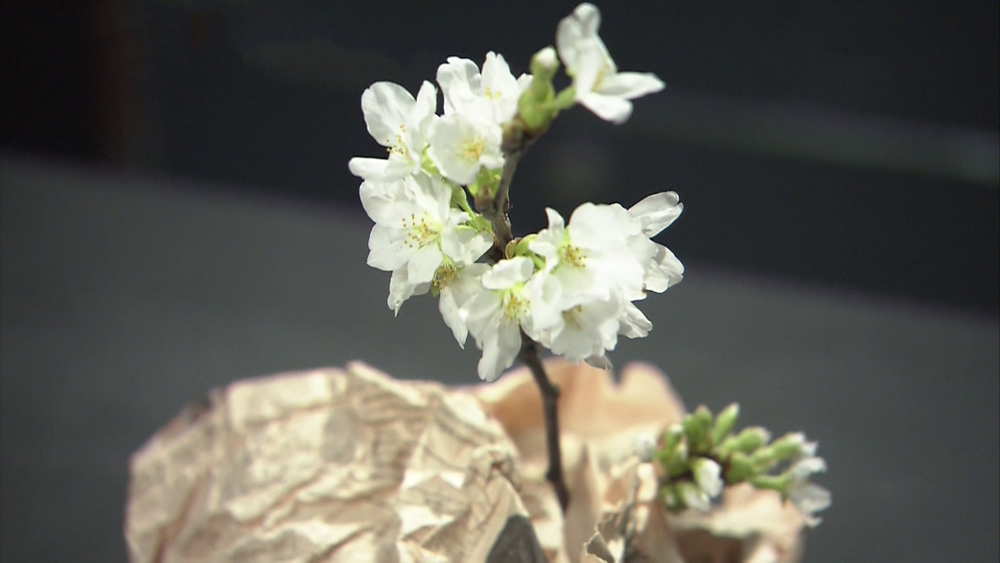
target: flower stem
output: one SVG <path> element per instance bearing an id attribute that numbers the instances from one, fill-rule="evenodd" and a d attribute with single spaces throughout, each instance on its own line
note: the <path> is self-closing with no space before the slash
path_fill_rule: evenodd
<path id="1" fill-rule="evenodd" d="M 568 489 L 565 482 L 562 461 L 557 406 L 560 392 L 559 387 L 552 383 L 547 376 L 540 358 L 536 342 L 522 332 L 522 347 L 520 353 L 520 360 L 529 367 L 539 388 L 542 397 L 544 417 L 546 428 L 546 442 L 549 466 L 546 476 L 553 486 L 563 513 L 565 513 L 570 500 Z"/>
<path id="2" fill-rule="evenodd" d="M 477 196 L 474 201 L 476 211 L 490 222 L 496 241 L 491 257 L 494 263 L 502 259 L 504 250 L 513 237 L 508 215 L 509 207 L 509 188 L 520 160 L 530 146 L 545 130 L 531 133 L 524 130 L 524 126 L 519 117 L 515 117 L 509 126 L 505 129 L 502 146 L 505 160 L 497 190 L 492 196 L 484 193 L 482 197 Z"/>
<path id="3" fill-rule="evenodd" d="M 544 133 L 544 129 L 530 134 L 526 132 L 518 117 L 504 133 L 503 148 L 505 161 L 497 191 L 493 197 L 476 198 L 474 202 L 477 211 L 490 221 L 495 238 L 495 245 L 489 257 L 494 264 L 503 258 L 504 249 L 513 239 L 508 213 L 509 207 L 509 188 L 520 159 L 538 136 Z M 521 331 L 522 345 L 519 356 L 522 362 L 529 367 L 541 392 L 546 430 L 546 441 L 549 466 L 546 477 L 552 484 L 564 514 L 569 503 L 569 493 L 565 482 L 562 461 L 557 405 L 560 391 L 547 377 L 539 355 L 537 343 Z"/>

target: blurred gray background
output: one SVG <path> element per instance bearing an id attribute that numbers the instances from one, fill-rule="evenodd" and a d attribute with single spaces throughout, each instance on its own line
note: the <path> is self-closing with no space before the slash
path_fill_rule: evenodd
<path id="1" fill-rule="evenodd" d="M 575 3 L 417 3 L 213 1 L 3 3 L 0 153 L 2 276 L 0 379 L 0 556 L 5 560 L 125 560 L 120 528 L 129 454 L 185 404 L 236 378 L 363 359 L 398 376 L 474 382 L 476 350 L 459 351 L 429 298 L 409 301 L 395 320 L 384 305 L 389 275 L 364 266 L 368 228 L 346 161 L 353 155 L 378 156 L 382 150 L 365 133 L 360 92 L 374 80 L 393 80 L 414 91 L 450 55 L 481 59 L 495 49 L 522 73 L 532 52 L 553 42 L 556 23 Z M 614 361 L 647 360 L 667 371 L 690 405 L 742 402 L 746 424 L 765 424 L 777 432 L 802 429 L 817 440 L 831 472 L 820 481 L 834 491 L 834 506 L 808 541 L 807 561 L 993 561 L 998 557 L 1000 440 L 998 407 L 1000 200 L 997 2 L 645 2 L 604 4 L 601 34 L 622 69 L 654 72 L 668 83 L 667 91 L 638 101 L 633 119 L 617 128 L 579 109 L 564 114 L 523 161 L 514 184 L 512 219 L 518 233 L 541 227 L 546 204 L 567 213 L 585 200 L 633 202 L 654 191 L 675 189 L 687 206 L 681 219 L 660 237 L 688 266 L 683 284 L 642 304 L 655 327 L 650 339 L 620 344 Z"/>

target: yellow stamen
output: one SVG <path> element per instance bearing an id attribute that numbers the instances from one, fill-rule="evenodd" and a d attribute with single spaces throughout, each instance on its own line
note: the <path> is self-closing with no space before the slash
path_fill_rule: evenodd
<path id="1" fill-rule="evenodd" d="M 578 268 L 586 268 L 586 256 L 580 248 L 567 244 L 559 249 L 560 264 L 566 264 Z"/>
<path id="2" fill-rule="evenodd" d="M 484 151 L 484 142 L 481 136 L 476 135 L 474 138 L 462 140 L 463 141 L 459 148 L 459 156 L 463 159 L 469 162 L 478 162 Z"/>
<path id="3" fill-rule="evenodd" d="M 405 217 L 401 219 L 402 228 L 407 231 L 404 241 L 405 245 L 410 248 L 420 248 L 436 240 L 438 236 L 438 230 L 435 225 L 428 221 L 428 217 L 426 214 L 418 218 L 412 212 L 408 218 Z"/>

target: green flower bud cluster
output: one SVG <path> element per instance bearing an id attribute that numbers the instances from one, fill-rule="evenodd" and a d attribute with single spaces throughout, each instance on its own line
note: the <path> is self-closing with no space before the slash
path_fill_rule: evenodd
<path id="1" fill-rule="evenodd" d="M 715 416 L 703 405 L 684 417 L 681 423 L 673 425 L 665 431 L 651 456 L 651 461 L 656 465 L 660 483 L 659 497 L 668 509 L 675 512 L 690 508 L 706 511 L 710 508 L 710 500 L 719 494 L 723 485 L 747 483 L 759 489 L 779 491 L 785 499 L 801 481 L 800 472 L 793 471 L 795 462 L 805 459 L 814 459 L 815 443 L 809 443 L 801 433 L 791 433 L 772 442 L 768 431 L 760 427 L 749 427 L 737 432 L 733 431 L 739 412 L 738 404 L 731 404 Z"/>

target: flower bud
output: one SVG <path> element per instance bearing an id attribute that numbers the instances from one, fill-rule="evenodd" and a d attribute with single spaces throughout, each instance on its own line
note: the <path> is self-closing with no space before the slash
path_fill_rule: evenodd
<path id="1" fill-rule="evenodd" d="M 739 451 L 749 453 L 759 449 L 771 439 L 771 433 L 765 428 L 758 426 L 752 426 L 749 428 L 744 428 L 736 438 L 736 449 Z"/>
<path id="2" fill-rule="evenodd" d="M 748 479 L 749 483 L 756 488 L 760 489 L 777 491 L 782 493 L 786 493 L 793 480 L 786 475 L 778 476 L 760 475 Z"/>
<path id="3" fill-rule="evenodd" d="M 657 450 L 656 441 L 651 434 L 643 433 L 636 437 L 634 448 L 635 453 L 640 460 L 644 462 L 649 462 L 653 460 L 653 455 Z"/>
<path id="4" fill-rule="evenodd" d="M 721 468 L 717 462 L 707 458 L 700 457 L 694 459 L 690 464 L 694 478 L 700 489 L 706 493 L 709 497 L 713 498 L 719 495 L 723 487 L 723 483 L 720 477 Z"/>
<path id="5" fill-rule="evenodd" d="M 680 498 L 687 507 L 702 512 L 708 512 L 711 508 L 711 503 L 708 494 L 695 484 L 690 482 L 682 482 L 675 485 Z"/>
<path id="6" fill-rule="evenodd" d="M 559 61 L 555 49 L 551 46 L 547 46 L 536 53 L 533 57 L 531 63 L 531 70 L 534 76 L 540 75 L 550 80 L 559 69 Z"/>
<path id="7" fill-rule="evenodd" d="M 518 114 L 526 132 L 537 133 L 544 131 L 555 116 L 556 110 L 551 103 L 554 97 L 554 91 L 552 79 L 559 65 L 553 47 L 546 47 L 534 55 L 530 65 L 532 73 L 531 81 L 528 87 L 522 94 L 518 101 Z"/>
<path id="8" fill-rule="evenodd" d="M 733 403 L 720 412 L 717 416 L 715 422 L 712 432 L 712 441 L 713 445 L 719 444 L 731 431 L 739 415 L 739 404 Z"/>
<path id="9" fill-rule="evenodd" d="M 777 460 L 784 461 L 806 457 L 811 457 L 815 455 L 817 444 L 816 442 L 807 442 L 804 433 L 797 432 L 787 434 L 774 442 L 770 445 Z"/>
<path id="10" fill-rule="evenodd" d="M 749 478 L 757 474 L 757 472 L 749 457 L 744 454 L 736 452 L 729 459 L 728 467 L 725 473 L 725 481 L 729 484 L 737 484 L 745 481 Z"/>
<path id="11" fill-rule="evenodd" d="M 693 414 L 686 415 L 682 423 L 690 451 L 695 453 L 699 453 L 707 450 L 709 446 L 708 442 L 712 423 L 712 414 L 704 405 L 700 405 Z"/>

